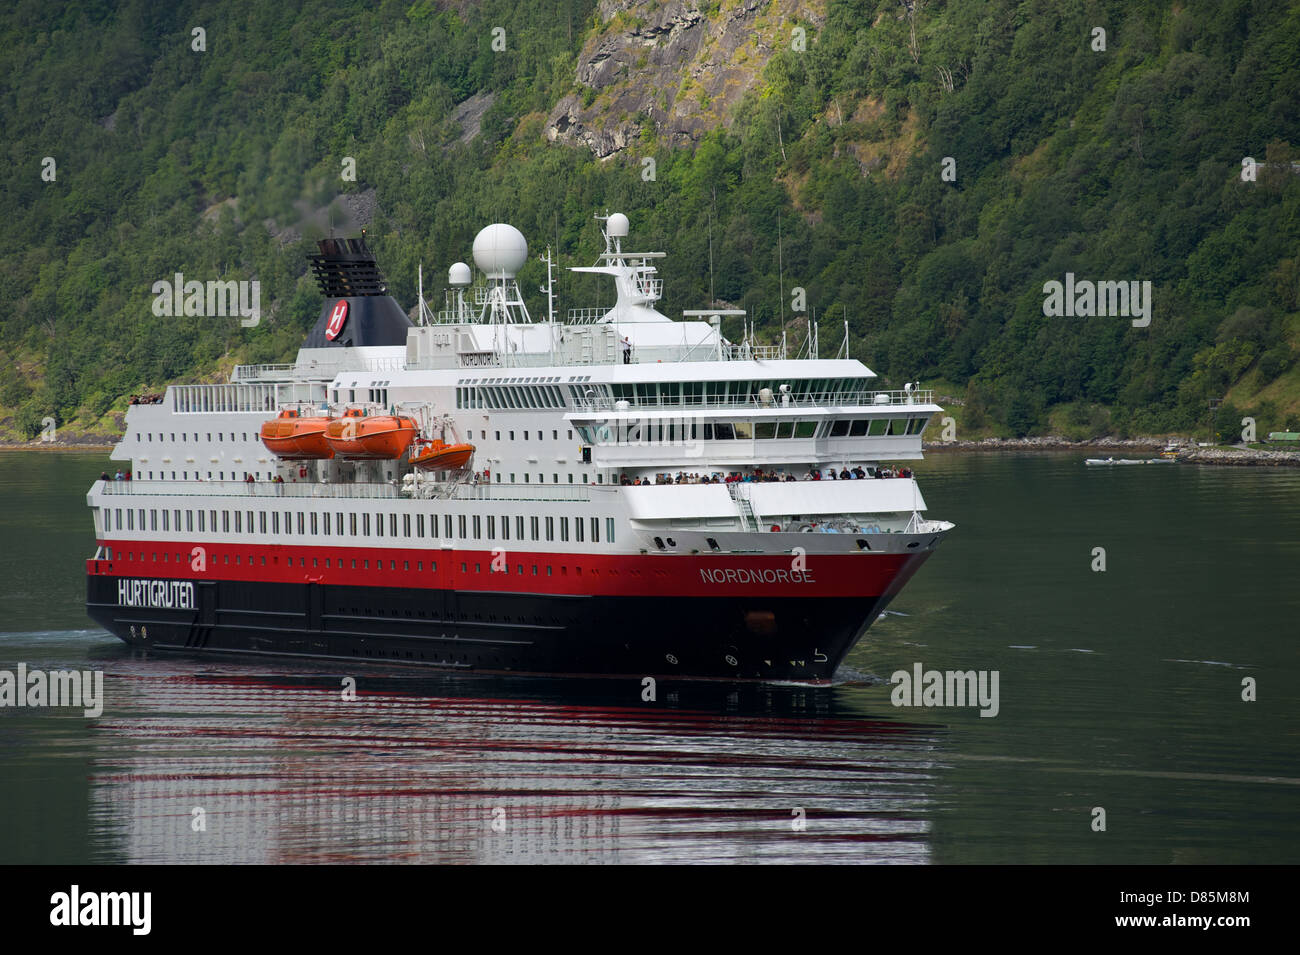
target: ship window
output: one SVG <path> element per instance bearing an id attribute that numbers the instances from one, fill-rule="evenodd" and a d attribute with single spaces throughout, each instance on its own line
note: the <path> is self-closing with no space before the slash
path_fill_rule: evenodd
<path id="1" fill-rule="evenodd" d="M 529 483 L 530 481 L 530 477 L 528 472 L 524 472 L 524 483 Z"/>
<path id="2" fill-rule="evenodd" d="M 500 439 L 501 441 L 501 433 L 498 429 L 496 432 L 495 430 L 495 440 L 499 441 Z"/>
<path id="3" fill-rule="evenodd" d="M 574 525 L 575 540 L 578 542 L 584 542 L 584 523 L 583 518 L 579 517 L 575 518 Z"/>
<path id="4" fill-rule="evenodd" d="M 877 419 L 870 422 L 869 436 L 880 436 L 886 434 L 887 421 L 884 419 Z"/>
<path id="5" fill-rule="evenodd" d="M 127 530 L 134 530 L 134 518 L 133 516 L 134 512 L 128 508 L 127 513 Z"/>
<path id="6" fill-rule="evenodd" d="M 376 536 L 380 537 L 384 536 L 384 522 L 382 514 L 375 514 L 375 524 Z"/>
<path id="7" fill-rule="evenodd" d="M 411 535 L 411 519 L 409 514 L 403 515 L 403 536 L 409 538 Z"/>
<path id="8" fill-rule="evenodd" d="M 760 421 L 755 424 L 754 436 L 759 439 L 770 439 L 776 437 L 776 423 L 769 421 Z"/>
<path id="9" fill-rule="evenodd" d="M 397 536 L 397 514 L 389 514 L 389 528 L 390 536 L 395 537 Z M 409 535 L 409 522 L 408 524 L 407 530 Z"/>
<path id="10" fill-rule="evenodd" d="M 529 432 L 524 430 L 523 435 L 523 440 L 525 441 L 529 440 Z"/>
<path id="11" fill-rule="evenodd" d="M 859 437 L 867 434 L 867 430 L 869 422 L 866 420 L 856 420 L 851 423 L 850 434 L 851 437 Z"/>
<path id="12" fill-rule="evenodd" d="M 314 536 L 318 535 L 319 531 L 318 524 L 318 513 L 313 511 L 310 515 L 310 533 Z"/>
<path id="13" fill-rule="evenodd" d="M 510 475 L 511 480 L 510 483 L 515 485 L 516 481 L 516 477 L 515 473 L 512 472 Z"/>
<path id="14" fill-rule="evenodd" d="M 536 516 L 531 516 L 530 521 L 531 539 L 535 541 L 539 540 L 539 535 L 540 519 Z"/>
<path id="15" fill-rule="evenodd" d="M 615 540 L 615 530 L 614 519 L 612 518 L 606 518 L 606 542 L 612 544 Z"/>
<path id="16" fill-rule="evenodd" d="M 532 565 L 532 575 L 537 576 L 538 574 L 538 565 Z"/>
<path id="17" fill-rule="evenodd" d="M 470 431 L 467 431 L 467 440 L 472 440 L 473 436 L 473 434 L 472 430 L 468 430 Z"/>
<path id="18" fill-rule="evenodd" d="M 423 514 L 418 514 L 416 521 L 417 537 L 422 538 L 425 536 L 425 518 Z"/>
<path id="19" fill-rule="evenodd" d="M 591 541 L 594 543 L 599 543 L 599 518 L 594 517 L 590 518 L 591 530 Z"/>
<path id="20" fill-rule="evenodd" d="M 510 520 L 509 516 L 502 515 L 501 520 L 501 535 L 503 540 L 510 540 Z"/>
<path id="21" fill-rule="evenodd" d="M 734 425 L 737 440 L 750 440 L 753 436 L 753 426 L 752 422 L 735 422 Z"/>
<path id="22" fill-rule="evenodd" d="M 369 570 L 369 560 L 367 559 L 363 559 L 363 569 Z"/>
<path id="23" fill-rule="evenodd" d="M 787 421 L 785 422 L 778 422 L 776 436 L 779 439 L 784 439 L 792 437 L 794 424 L 795 423 Z"/>
<path id="24" fill-rule="evenodd" d="M 222 510 L 222 533 L 230 533 L 230 512 L 226 510 Z"/>
<path id="25" fill-rule="evenodd" d="M 335 528 L 337 536 L 343 536 L 343 514 L 340 512 L 336 512 L 336 519 Z"/>
<path id="26" fill-rule="evenodd" d="M 573 430 L 569 429 L 567 435 L 568 433 L 568 440 L 572 440 L 573 438 Z"/>
<path id="27" fill-rule="evenodd" d="M 842 437 L 848 435 L 850 422 L 846 420 L 837 420 L 832 423 L 829 435 L 831 437 Z"/>
<path id="28" fill-rule="evenodd" d="M 814 437 L 817 429 L 817 421 L 800 421 L 795 423 L 794 430 L 794 438 L 810 438 Z"/>
<path id="29" fill-rule="evenodd" d="M 730 440 L 735 438 L 732 424 L 727 422 L 718 422 L 712 426 L 713 434 L 713 438 L 720 440 Z M 706 433 L 706 439 L 709 434 Z M 706 424 L 706 432 L 708 427 Z"/>
<path id="30" fill-rule="evenodd" d="M 305 512 L 297 512 L 297 531 L 300 536 L 305 535 Z"/>
<path id="31" fill-rule="evenodd" d="M 369 513 L 363 513 L 362 518 L 362 528 L 363 536 L 370 536 L 370 517 Z"/>
<path id="32" fill-rule="evenodd" d="M 259 514 L 259 533 L 264 535 L 266 532 L 266 512 L 262 510 Z"/>
<path id="33" fill-rule="evenodd" d="M 476 514 L 472 519 L 473 538 L 477 540 L 481 538 L 481 520 L 480 516 Z"/>
<path id="34" fill-rule="evenodd" d="M 496 520 L 495 516 L 489 515 L 487 518 L 487 535 L 488 539 L 495 539 L 496 535 Z"/>
<path id="35" fill-rule="evenodd" d="M 553 569 L 551 565 L 547 565 L 547 576 L 552 576 L 553 574 Z"/>
<path id="36" fill-rule="evenodd" d="M 516 516 L 515 520 L 516 524 L 516 539 L 523 540 L 525 536 L 524 529 L 524 516 Z"/>
<path id="37" fill-rule="evenodd" d="M 561 541 L 568 541 L 569 537 L 569 517 L 560 517 L 560 537 Z"/>
<path id="38" fill-rule="evenodd" d="M 234 511 L 234 527 L 235 533 L 242 533 L 242 514 L 238 511 Z"/>
<path id="39" fill-rule="evenodd" d="M 558 473 L 553 473 L 553 484 L 557 484 L 559 483 L 558 478 Z"/>
<path id="40" fill-rule="evenodd" d="M 464 540 L 467 536 L 467 523 L 466 516 L 462 515 L 458 515 L 458 537 Z"/>
<path id="41" fill-rule="evenodd" d="M 550 516 L 545 517 L 546 525 L 546 541 L 554 541 L 554 518 Z"/>
<path id="42" fill-rule="evenodd" d="M 410 570 L 410 566 L 409 561 L 404 561 L 404 568 L 405 572 Z"/>
<path id="43" fill-rule="evenodd" d="M 162 512 L 162 531 L 170 531 L 170 524 L 168 511 L 165 508 Z"/>
<path id="44" fill-rule="evenodd" d="M 446 515 L 444 519 L 444 532 L 443 536 L 446 538 L 452 538 L 452 515 Z"/>

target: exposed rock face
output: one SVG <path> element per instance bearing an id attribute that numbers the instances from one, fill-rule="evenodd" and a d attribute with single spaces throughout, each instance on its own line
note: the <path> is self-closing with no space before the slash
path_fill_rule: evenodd
<path id="1" fill-rule="evenodd" d="M 480 134 L 483 116 L 495 101 L 496 97 L 495 91 L 486 93 L 476 93 L 458 105 L 453 112 L 452 121 L 461 128 L 461 134 L 458 138 L 460 143 L 468 143 Z"/>
<path id="2" fill-rule="evenodd" d="M 807 26 L 810 38 L 825 19 L 821 0 L 724 0 L 718 12 L 707 14 L 709 4 L 680 0 L 601 0 L 598 9 L 603 27 L 592 34 L 579 57 L 575 80 L 583 92 L 567 95 L 553 109 L 546 128 L 547 139 L 586 144 L 600 158 L 611 156 L 634 142 L 649 125 L 660 140 L 674 147 L 692 145 L 706 132 L 728 121 L 731 109 L 758 78 L 776 46 L 789 46 L 795 26 Z"/>

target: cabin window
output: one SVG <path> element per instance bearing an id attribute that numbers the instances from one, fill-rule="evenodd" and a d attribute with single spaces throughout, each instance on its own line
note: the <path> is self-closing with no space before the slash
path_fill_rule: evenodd
<path id="1" fill-rule="evenodd" d="M 230 533 L 230 512 L 226 510 L 222 510 L 222 533 Z"/>
<path id="2" fill-rule="evenodd" d="M 868 420 L 856 420 L 851 423 L 850 432 L 850 437 L 860 437 L 867 434 L 868 424 Z"/>
<path id="3" fill-rule="evenodd" d="M 473 538 L 476 540 L 481 539 L 481 517 L 477 514 L 472 517 Z"/>
<path id="4" fill-rule="evenodd" d="M 305 535 L 305 512 L 297 512 L 297 531 L 299 536 Z"/>
<path id="5" fill-rule="evenodd" d="M 817 421 L 799 421 L 794 424 L 794 438 L 810 438 L 814 437 L 817 429 Z"/>
<path id="6" fill-rule="evenodd" d="M 535 541 L 539 540 L 540 519 L 536 516 L 531 516 L 530 521 L 531 539 Z"/>
<path id="7" fill-rule="evenodd" d="M 489 515 L 487 518 L 487 537 L 491 540 L 496 538 L 496 520 L 495 516 Z"/>
<path id="8" fill-rule="evenodd" d="M 350 532 L 351 536 L 357 536 L 357 515 L 353 513 L 349 515 L 350 519 Z"/>
<path id="9" fill-rule="evenodd" d="M 363 536 L 370 536 L 370 516 L 367 512 L 362 515 L 362 524 Z"/>
<path id="10" fill-rule="evenodd" d="M 776 435 L 776 423 L 771 421 L 760 421 L 755 424 L 754 436 L 759 439 L 773 439 Z"/>
<path id="11" fill-rule="evenodd" d="M 315 536 L 319 534 L 318 521 L 318 513 L 313 511 L 310 515 L 310 531 L 311 535 Z"/>
<path id="12" fill-rule="evenodd" d="M 594 543 L 599 543 L 599 518 L 594 517 L 590 518 L 591 536 L 591 541 Z"/>
<path id="13" fill-rule="evenodd" d="M 502 515 L 501 520 L 501 535 L 503 540 L 510 540 L 510 517 Z"/>
<path id="14" fill-rule="evenodd" d="M 612 518 L 606 518 L 606 543 L 614 543 L 615 539 L 615 530 L 614 519 Z"/>
<path id="15" fill-rule="evenodd" d="M 843 437 L 848 435 L 851 422 L 844 420 L 836 420 L 832 422 L 829 437 Z"/>
<path id="16" fill-rule="evenodd" d="M 881 436 L 886 434 L 887 421 L 884 419 L 871 420 L 868 434 L 871 436 Z"/>
<path id="17" fill-rule="evenodd" d="M 560 537 L 561 541 L 568 541 L 569 537 L 569 517 L 560 517 Z"/>
<path id="18" fill-rule="evenodd" d="M 452 538 L 452 515 L 446 515 L 444 519 L 444 538 Z"/>
<path id="19" fill-rule="evenodd" d="M 578 542 L 584 542 L 584 523 L 583 518 L 579 517 L 575 518 L 574 525 L 575 540 Z"/>
<path id="20" fill-rule="evenodd" d="M 459 538 L 464 539 L 467 537 L 467 521 L 465 515 L 458 515 L 458 522 Z"/>
<path id="21" fill-rule="evenodd" d="M 198 530 L 201 534 L 205 532 L 205 512 L 201 510 L 197 511 L 198 525 Z"/>
<path id="22" fill-rule="evenodd" d="M 397 536 L 397 514 L 389 514 L 389 536 L 393 537 Z M 407 530 L 409 535 L 409 522 L 408 524 Z"/>
<path id="23" fill-rule="evenodd" d="M 235 510 L 234 515 L 234 525 L 235 533 L 242 533 L 242 527 L 241 512 Z"/>
<path id="24" fill-rule="evenodd" d="M 425 518 L 423 514 L 417 515 L 416 522 L 417 537 L 422 538 L 425 536 Z"/>

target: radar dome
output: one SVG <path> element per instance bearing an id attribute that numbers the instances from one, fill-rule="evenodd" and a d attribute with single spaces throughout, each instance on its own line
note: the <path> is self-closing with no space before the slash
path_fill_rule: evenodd
<path id="1" fill-rule="evenodd" d="M 526 262 L 528 253 L 527 243 L 522 233 L 509 224 L 497 223 L 486 227 L 479 232 L 473 241 L 473 255 L 476 265 L 491 279 L 513 278 Z"/>
<path id="2" fill-rule="evenodd" d="M 614 213 L 608 217 L 607 224 L 607 233 L 611 238 L 618 237 L 627 237 L 629 234 L 629 221 L 627 216 L 621 213 Z"/>
<path id="3" fill-rule="evenodd" d="M 452 264 L 448 271 L 448 283 L 452 286 L 467 286 L 471 284 L 472 280 L 471 270 L 467 264 L 460 262 Z"/>

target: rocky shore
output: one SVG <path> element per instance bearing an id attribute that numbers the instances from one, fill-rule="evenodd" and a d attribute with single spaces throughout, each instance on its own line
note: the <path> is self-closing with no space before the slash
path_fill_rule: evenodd
<path id="1" fill-rule="evenodd" d="M 922 449 L 928 453 L 975 451 L 1080 451 L 1105 452 L 1094 456 L 1110 456 L 1116 453 L 1153 452 L 1162 450 L 1170 444 L 1178 446 L 1178 461 L 1188 463 L 1230 466 L 1300 466 L 1300 451 L 1275 451 L 1238 447 L 1200 447 L 1186 439 L 1153 437 L 1127 438 L 1105 437 L 1076 441 L 1057 436 L 1017 438 L 987 438 L 973 441 L 925 442 Z"/>

